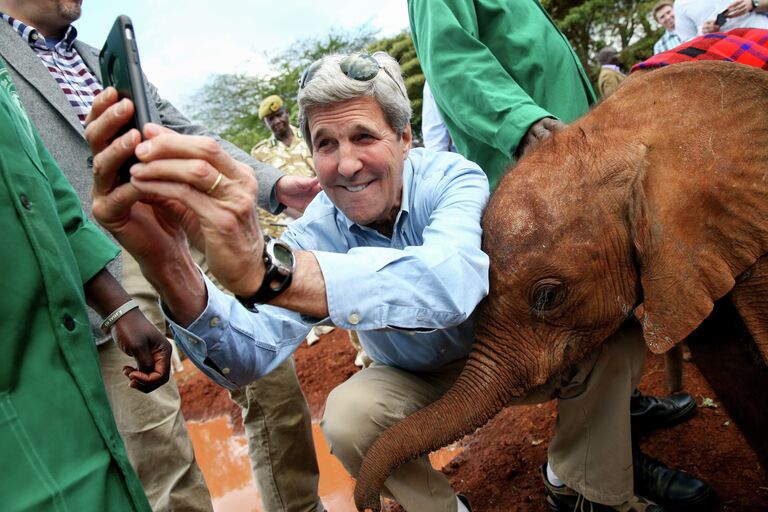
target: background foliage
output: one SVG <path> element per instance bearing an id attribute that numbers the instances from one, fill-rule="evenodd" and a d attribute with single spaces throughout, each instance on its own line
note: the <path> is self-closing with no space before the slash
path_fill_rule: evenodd
<path id="1" fill-rule="evenodd" d="M 376 31 L 366 24 L 349 32 L 334 31 L 324 37 L 307 39 L 296 42 L 290 48 L 269 57 L 271 72 L 267 75 L 227 74 L 215 75 L 193 97 L 186 110 L 191 117 L 247 151 L 260 140 L 269 136 L 268 130 L 257 114 L 261 100 L 271 94 L 278 94 L 283 98 L 291 114 L 291 122 L 296 124 L 297 112 L 296 103 L 297 83 L 302 71 L 314 60 L 327 53 L 365 50 L 371 52 L 386 51 L 398 60 L 405 78 L 406 88 L 413 105 L 414 117 L 412 121 L 415 137 L 420 138 L 422 94 L 424 79 L 410 35 L 407 31 L 392 37 L 379 38 Z M 621 51 L 623 68 L 628 69 L 634 64 L 651 56 L 653 44 L 663 32 L 650 17 L 649 12 L 656 0 L 541 0 L 542 4 L 571 43 L 594 84 L 599 70 L 595 60 L 596 53 L 604 46 L 610 45 Z"/>

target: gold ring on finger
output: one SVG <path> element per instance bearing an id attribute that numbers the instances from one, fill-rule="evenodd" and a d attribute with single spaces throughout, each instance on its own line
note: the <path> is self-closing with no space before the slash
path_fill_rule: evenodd
<path id="1" fill-rule="evenodd" d="M 221 181 L 222 179 L 222 174 L 220 171 L 216 179 L 213 184 L 205 193 L 209 195 L 213 193 L 213 192 L 217 187 Z"/>

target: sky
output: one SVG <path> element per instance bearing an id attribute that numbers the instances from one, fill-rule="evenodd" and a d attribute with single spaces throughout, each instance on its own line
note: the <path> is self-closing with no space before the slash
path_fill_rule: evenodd
<path id="1" fill-rule="evenodd" d="M 158 87 L 161 95 L 179 107 L 189 104 L 191 97 L 213 74 L 242 72 L 264 74 L 269 73 L 268 56 L 289 48 L 292 43 L 304 39 L 322 37 L 332 30 L 355 29 L 367 23 L 383 37 L 396 34 L 408 28 L 406 0 L 145 0 L 83 0 L 82 17 L 75 24 L 79 39 L 97 48 L 101 47 L 117 15 L 124 14 L 132 18 L 143 69 L 150 81 Z"/>

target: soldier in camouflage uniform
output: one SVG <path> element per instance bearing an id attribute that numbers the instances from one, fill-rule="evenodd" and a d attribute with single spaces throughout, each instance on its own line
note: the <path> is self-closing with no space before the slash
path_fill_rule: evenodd
<path id="1" fill-rule="evenodd" d="M 259 118 L 263 120 L 272 133 L 272 136 L 261 141 L 252 148 L 251 155 L 257 160 L 269 164 L 280 170 L 287 175 L 294 175 L 311 177 L 315 176 L 314 166 L 311 153 L 297 128 L 290 125 L 288 113 L 280 96 L 273 95 L 265 98 L 259 109 Z M 260 209 L 259 212 L 262 229 L 273 237 L 279 237 L 291 219 L 297 217 L 297 212 L 289 211 L 275 215 Z"/>

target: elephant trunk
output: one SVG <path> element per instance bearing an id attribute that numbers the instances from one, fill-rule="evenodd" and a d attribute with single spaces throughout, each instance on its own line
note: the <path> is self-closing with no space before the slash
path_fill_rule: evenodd
<path id="1" fill-rule="evenodd" d="M 490 361 L 481 344 L 476 344 L 465 366 L 455 384 L 440 399 L 393 425 L 379 436 L 367 451 L 357 478 L 354 497 L 358 510 L 378 511 L 380 507 L 380 491 L 389 475 L 399 466 L 422 455 L 441 448 L 472 432 L 483 425 L 500 411 L 511 399 L 510 385 L 502 383 L 510 380 L 509 371 L 503 371 L 496 361 Z"/>

